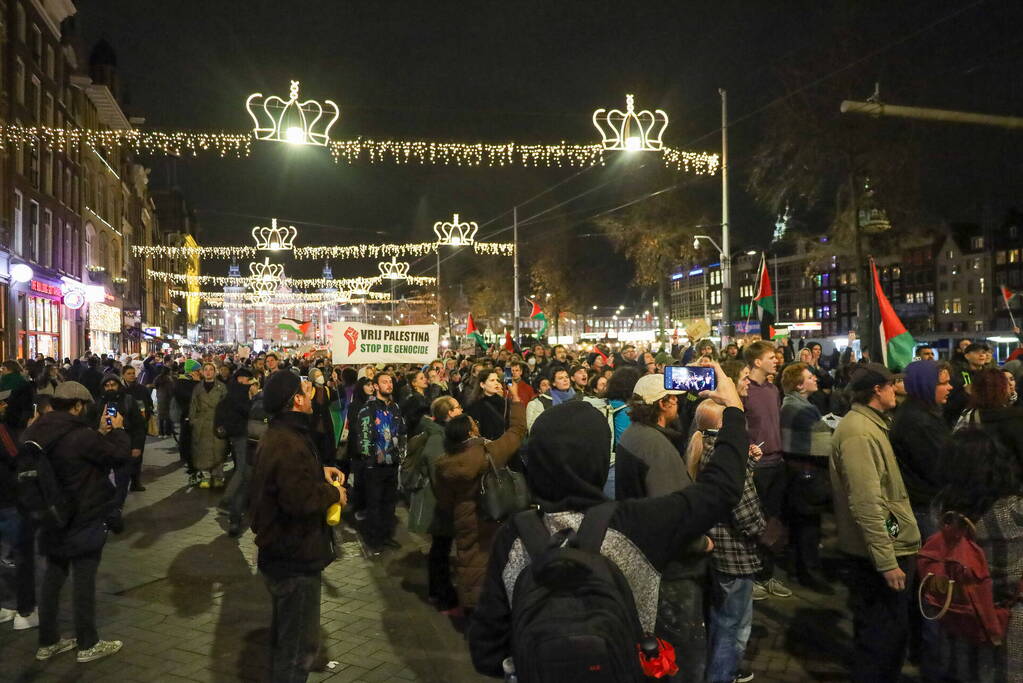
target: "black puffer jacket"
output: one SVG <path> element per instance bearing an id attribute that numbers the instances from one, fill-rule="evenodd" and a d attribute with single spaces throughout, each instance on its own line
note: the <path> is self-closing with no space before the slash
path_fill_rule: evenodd
<path id="1" fill-rule="evenodd" d="M 64 411 L 53 411 L 42 415 L 24 432 L 24 440 L 36 441 L 45 451 L 53 443 L 53 449 L 49 455 L 57 479 L 74 505 L 71 521 L 65 532 L 69 533 L 86 526 L 89 522 L 106 517 L 115 502 L 115 489 L 109 478 L 109 471 L 120 463 L 131 461 L 129 434 L 122 429 L 111 430 L 104 437 L 84 416 L 76 416 Z"/>
<path id="2" fill-rule="evenodd" d="M 248 422 L 252 405 L 252 400 L 249 395 L 249 386 L 239 383 L 236 377 L 232 377 L 227 383 L 227 397 L 217 406 L 222 415 L 222 422 L 228 439 L 248 434 Z"/>

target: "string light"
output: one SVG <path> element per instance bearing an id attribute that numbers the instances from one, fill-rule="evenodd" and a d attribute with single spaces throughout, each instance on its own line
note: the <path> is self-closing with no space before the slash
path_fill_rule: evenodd
<path id="1" fill-rule="evenodd" d="M 410 264 L 406 262 L 398 262 L 396 257 L 392 257 L 391 261 L 382 261 L 378 263 L 378 268 L 380 272 L 380 278 L 388 280 L 403 280 L 407 278 Z"/>
<path id="2" fill-rule="evenodd" d="M 356 290 L 339 290 L 327 292 L 291 292 L 278 290 L 274 296 L 276 301 L 283 301 L 332 303 L 345 302 L 354 296 L 359 298 L 376 301 L 390 299 L 390 294 L 385 292 L 367 292 Z M 171 289 L 168 293 L 172 296 L 188 299 L 198 299 L 202 301 L 217 301 L 242 302 L 258 300 L 266 297 L 265 293 L 255 292 L 226 292 Z"/>
<path id="3" fill-rule="evenodd" d="M 658 151 L 662 149 L 662 136 L 668 124 L 668 115 L 662 110 L 643 110 L 636 112 L 634 106 L 634 95 L 626 94 L 626 111 L 615 109 L 609 111 L 603 108 L 594 111 L 592 121 L 602 137 L 602 146 L 603 150 L 642 151 Z"/>
<path id="4" fill-rule="evenodd" d="M 291 80 L 289 99 L 285 100 L 275 95 L 265 97 L 260 93 L 253 93 L 246 100 L 245 106 L 254 123 L 253 135 L 260 140 L 284 142 L 291 144 L 327 146 L 329 139 L 329 130 L 341 115 L 338 105 L 330 100 L 325 100 L 326 108 L 315 100 L 298 101 L 299 81 Z M 330 119 L 326 123 L 322 132 L 315 130 L 325 113 Z M 279 110 L 277 114 L 271 113 L 270 109 Z"/>
<path id="5" fill-rule="evenodd" d="M 292 288 L 303 289 L 316 288 L 368 290 L 380 284 L 384 278 L 380 276 L 371 277 L 331 278 L 301 278 L 283 277 L 275 281 Z M 229 287 L 252 287 L 255 279 L 247 277 L 204 275 L 191 275 L 154 270 L 150 270 L 146 272 L 150 279 L 161 282 L 190 283 Z M 428 286 L 436 283 L 436 278 L 427 276 L 406 276 L 403 280 L 414 286 Z"/>
<path id="6" fill-rule="evenodd" d="M 437 237 L 437 244 L 444 246 L 460 246 L 473 244 L 475 236 L 478 230 L 478 224 L 474 221 L 459 221 L 459 213 L 454 213 L 451 221 L 437 221 L 434 225 L 433 229 Z"/>
<path id="7" fill-rule="evenodd" d="M 261 226 L 255 226 L 252 230 L 252 236 L 255 241 L 255 249 L 260 250 L 278 251 L 294 249 L 294 241 L 297 235 L 297 229 L 293 226 L 278 226 L 276 218 L 271 218 L 271 227 Z"/>
<path id="8" fill-rule="evenodd" d="M 409 256 L 419 257 L 435 253 L 438 247 L 437 242 L 425 242 L 421 243 L 399 244 L 392 243 L 294 247 L 293 256 L 297 259 L 366 259 Z M 161 257 L 180 258 L 225 259 L 237 260 L 255 257 L 259 251 L 253 247 L 229 246 L 191 247 L 183 246 L 165 246 L 161 245 L 143 246 L 136 245 L 131 247 L 133 255 L 140 258 L 156 258 Z M 511 256 L 514 252 L 514 243 L 495 243 L 474 241 L 472 247 L 477 254 L 486 255 Z M 223 283 L 229 286 L 233 283 Z"/>
<path id="9" fill-rule="evenodd" d="M 335 162 L 353 164 L 366 160 L 373 164 L 390 162 L 400 164 L 478 166 L 499 167 L 517 165 L 528 167 L 582 167 L 604 165 L 603 144 L 568 144 L 471 143 L 395 140 L 357 139 L 342 141 L 329 141 L 326 146 Z M 128 148 L 140 153 L 182 156 L 213 152 L 224 158 L 229 155 L 241 158 L 250 156 L 254 135 L 250 133 L 215 133 L 179 131 L 68 129 L 26 126 L 9 123 L 2 125 L 0 139 L 8 146 L 43 143 L 53 148 L 84 143 L 96 148 Z M 667 168 L 698 174 L 714 174 L 719 167 L 718 155 L 661 147 L 663 162 Z M 220 258 L 243 258 L 254 254 L 250 247 L 246 253 L 234 252 Z"/>

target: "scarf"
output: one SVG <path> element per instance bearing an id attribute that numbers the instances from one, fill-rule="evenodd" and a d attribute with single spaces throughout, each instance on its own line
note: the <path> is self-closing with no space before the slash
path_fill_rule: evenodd
<path id="1" fill-rule="evenodd" d="M 559 390 L 552 387 L 550 391 L 552 399 L 552 406 L 556 406 L 575 398 L 576 392 L 572 389 L 565 391 Z"/>

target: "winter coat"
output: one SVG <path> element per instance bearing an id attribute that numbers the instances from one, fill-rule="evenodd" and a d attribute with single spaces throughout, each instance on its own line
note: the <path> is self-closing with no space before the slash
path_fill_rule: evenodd
<path id="1" fill-rule="evenodd" d="M 830 456 L 832 431 L 823 420 L 819 409 L 805 397 L 796 392 L 790 392 L 785 394 L 781 408 L 780 417 L 782 448 L 785 455 L 812 456 L 819 456 L 823 459 Z"/>
<path id="2" fill-rule="evenodd" d="M 435 491 L 439 508 L 450 512 L 453 516 L 456 553 L 456 573 L 460 604 L 465 607 L 474 607 L 479 597 L 494 536 L 498 528 L 498 523 L 481 519 L 477 513 L 477 498 L 483 473 L 489 466 L 486 456 L 488 452 L 496 468 L 504 466 L 518 450 L 525 435 L 525 413 L 522 403 L 510 403 L 508 430 L 498 439 L 487 443 L 479 438 L 462 451 L 454 454 L 446 454 L 437 461 Z"/>
<path id="3" fill-rule="evenodd" d="M 839 549 L 846 553 L 870 559 L 877 571 L 882 572 L 898 567 L 897 557 L 915 554 L 921 546 L 920 534 L 895 455 L 889 440 L 889 423 L 871 407 L 856 403 L 839 424 L 833 436 L 830 467 Z"/>
<path id="4" fill-rule="evenodd" d="M 195 387 L 201 383 L 186 375 L 181 375 L 176 381 L 174 385 L 174 399 L 178 405 L 182 422 L 191 419 L 189 414 L 191 402 Z"/>
<path id="5" fill-rule="evenodd" d="M 251 484 L 250 518 L 257 548 L 257 565 L 260 571 L 273 578 L 312 574 L 322 571 L 335 558 L 331 529 L 326 523 L 326 514 L 331 505 L 339 501 L 339 491 L 326 480 L 310 435 L 308 416 L 301 413 L 289 412 L 273 418 L 257 449 Z"/>
<path id="6" fill-rule="evenodd" d="M 478 424 L 481 436 L 487 439 L 495 440 L 505 433 L 507 426 L 506 418 L 508 401 L 502 395 L 482 396 L 474 401 L 465 408 L 465 412 L 472 417 Z"/>
<path id="7" fill-rule="evenodd" d="M 196 470 L 207 471 L 223 464 L 226 458 L 227 441 L 216 436 L 214 423 L 217 404 L 227 396 L 227 389 L 223 383 L 214 381 L 211 389 L 207 391 L 203 382 L 198 382 L 193 391 L 188 414 L 192 432 L 192 463 Z"/>
<path id="8" fill-rule="evenodd" d="M 93 423 L 83 416 L 75 416 L 65 411 L 51 411 L 40 416 L 24 433 L 24 439 L 35 441 L 45 450 L 53 445 L 49 458 L 53 466 L 55 477 L 73 506 L 69 525 L 64 529 L 56 531 L 40 531 L 40 548 L 44 555 L 60 554 L 67 538 L 77 531 L 107 517 L 115 505 L 115 489 L 109 478 L 110 469 L 132 461 L 129 435 L 122 429 L 113 430 L 101 436 Z"/>
<path id="9" fill-rule="evenodd" d="M 174 378 L 170 375 L 164 375 L 156 378 L 154 382 L 157 396 L 157 403 L 156 407 L 159 420 L 169 419 L 171 403 L 174 392 Z"/>
<path id="10" fill-rule="evenodd" d="M 427 435 L 418 464 L 427 476 L 427 481 L 420 489 L 412 493 L 409 508 L 409 530 L 419 533 L 429 533 L 435 536 L 454 536 L 451 511 L 438 509 L 434 483 L 437 479 L 436 466 L 439 460 L 444 457 L 443 443 L 444 439 L 444 427 L 429 417 L 423 417 L 420 422 L 420 432 Z"/>
<path id="11" fill-rule="evenodd" d="M 233 377 L 227 384 L 227 402 L 222 412 L 223 421 L 222 425 L 229 439 L 247 435 L 248 431 L 248 421 L 252 405 L 252 399 L 249 394 L 249 386 L 240 383 Z"/>

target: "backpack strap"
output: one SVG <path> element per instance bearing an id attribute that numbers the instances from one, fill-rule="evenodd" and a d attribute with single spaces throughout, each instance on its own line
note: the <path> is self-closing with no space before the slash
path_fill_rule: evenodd
<path id="1" fill-rule="evenodd" d="M 599 554 L 602 543 L 617 507 L 617 501 L 606 501 L 590 508 L 586 513 L 575 536 L 575 545 L 580 549 Z"/>
<path id="2" fill-rule="evenodd" d="M 541 556 L 547 549 L 551 536 L 542 519 L 540 510 L 532 508 L 516 514 L 513 518 L 513 522 L 518 535 L 531 558 L 535 559 Z"/>

